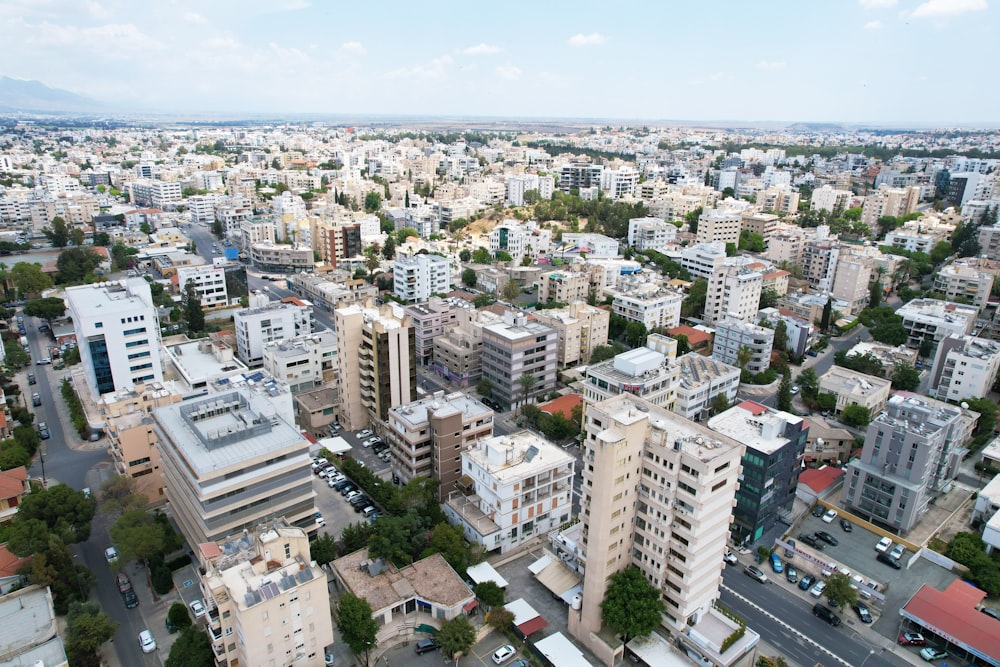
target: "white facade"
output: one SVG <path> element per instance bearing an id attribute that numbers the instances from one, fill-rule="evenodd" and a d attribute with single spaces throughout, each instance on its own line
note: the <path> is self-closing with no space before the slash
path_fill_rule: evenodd
<path id="1" fill-rule="evenodd" d="M 660 218 L 652 217 L 630 219 L 629 224 L 627 242 L 629 246 L 640 252 L 647 250 L 662 251 L 675 242 L 678 229 L 675 225 L 667 222 Z"/>
<path id="2" fill-rule="evenodd" d="M 936 343 L 951 334 L 965 335 L 972 332 L 979 310 L 975 307 L 933 299 L 914 299 L 897 310 L 897 314 L 903 318 L 903 326 L 908 330 L 908 345 L 917 346 L 927 337 Z"/>
<path id="3" fill-rule="evenodd" d="M 741 221 L 744 211 L 750 207 L 749 201 L 727 199 L 720 203 L 719 208 L 705 208 L 699 218 L 696 235 L 696 242 L 701 243 L 717 241 L 724 244 L 729 243 L 738 244 L 741 230 Z"/>
<path id="4" fill-rule="evenodd" d="M 192 281 L 196 292 L 203 308 L 214 308 L 228 305 L 228 294 L 225 277 L 225 271 L 221 266 L 202 265 L 198 266 L 182 266 L 177 268 L 178 286 L 180 293 L 184 294 L 188 281 Z"/>
<path id="5" fill-rule="evenodd" d="M 736 367 L 694 352 L 678 357 L 679 381 L 674 412 L 687 419 L 699 421 L 707 414 L 717 396 L 724 395 L 730 405 L 735 400 L 740 380 L 740 369 Z"/>
<path id="6" fill-rule="evenodd" d="M 564 247 L 568 245 L 577 247 L 576 254 L 585 253 L 588 257 L 603 258 L 613 258 L 619 256 L 619 241 L 600 234 L 588 233 L 564 233 L 561 243 Z"/>
<path id="7" fill-rule="evenodd" d="M 160 344 L 160 328 L 149 285 L 143 278 L 131 278 L 126 280 L 66 288 L 65 295 L 68 314 L 72 317 L 79 349 L 88 385 L 95 399 L 100 395 L 133 387 L 138 384 L 163 380 Z"/>
<path id="8" fill-rule="evenodd" d="M 431 254 L 419 254 L 411 257 L 398 258 L 394 262 L 393 274 L 394 278 L 394 292 L 397 297 L 409 303 L 426 301 L 434 294 L 445 294 L 451 290 L 452 266 L 451 259 Z"/>
<path id="9" fill-rule="evenodd" d="M 680 319 L 680 309 L 684 298 L 681 293 L 664 287 L 656 282 L 626 284 L 621 290 L 609 290 L 613 296 L 612 312 L 629 320 L 644 323 L 648 331 L 660 327 L 669 329 L 679 325 Z"/>
<path id="10" fill-rule="evenodd" d="M 994 341 L 972 337 L 952 334 L 941 340 L 938 346 L 932 369 L 930 386 L 935 388 L 935 395 L 939 400 L 960 401 L 970 398 L 985 398 L 989 393 L 1000 369 L 1000 344 Z"/>
<path id="11" fill-rule="evenodd" d="M 637 184 L 638 184 L 639 175 L 637 171 L 630 167 L 623 167 L 616 169 L 605 169 L 601 175 L 600 189 L 606 193 L 609 198 L 616 200 L 624 196 L 630 196 L 635 194 Z"/>
<path id="12" fill-rule="evenodd" d="M 720 242 L 699 243 L 684 250 L 681 255 L 679 262 L 690 274 L 692 279 L 703 278 L 710 278 L 719 271 L 726 259 L 725 244 Z"/>
<path id="13" fill-rule="evenodd" d="M 814 190 L 811 197 L 810 204 L 811 210 L 822 210 L 833 212 L 838 210 L 843 211 L 848 208 L 852 196 L 852 192 L 848 190 L 835 189 L 827 184 Z"/>
<path id="14" fill-rule="evenodd" d="M 717 324 L 713 348 L 712 357 L 737 367 L 740 349 L 745 346 L 751 350 L 750 360 L 743 368 L 751 373 L 756 374 L 766 370 L 770 365 L 770 357 L 773 344 L 774 330 L 729 318 Z"/>
<path id="15" fill-rule="evenodd" d="M 960 298 L 967 299 L 980 310 L 986 306 L 994 283 L 994 275 L 979 269 L 973 265 L 955 263 L 942 267 L 934 277 L 934 290 L 943 294 L 949 299 Z"/>
<path id="16" fill-rule="evenodd" d="M 526 255 L 532 258 L 540 254 L 546 254 L 551 250 L 552 236 L 550 230 L 539 228 L 536 223 L 530 222 L 522 224 L 512 220 L 506 220 L 491 231 L 489 239 L 489 251 L 494 255 L 502 251 L 510 254 L 515 264 L 520 264 L 522 259 Z"/>
<path id="17" fill-rule="evenodd" d="M 234 315 L 234 325 L 237 342 L 238 358 L 249 366 L 258 368 L 263 362 L 263 348 L 266 343 L 284 340 L 296 336 L 312 333 L 313 329 L 312 306 L 281 302 L 270 302 L 266 296 L 253 293 L 250 297 L 250 307 L 237 311 Z"/>
<path id="18" fill-rule="evenodd" d="M 758 311 L 763 283 L 762 274 L 741 264 L 727 262 L 709 278 L 704 317 L 706 323 L 710 324 L 729 317 L 745 322 L 753 322 Z"/>
<path id="19" fill-rule="evenodd" d="M 612 359 L 592 365 L 587 368 L 584 383 L 584 395 L 586 402 L 595 403 L 622 393 L 628 393 L 639 396 L 653 404 L 670 410 L 674 409 L 679 378 L 679 369 L 673 362 L 673 355 L 644 347 L 634 349 L 618 355 Z M 672 341 L 674 349 L 676 351 L 676 341 Z"/>
<path id="20" fill-rule="evenodd" d="M 856 314 L 866 306 L 869 298 L 869 284 L 872 278 L 873 261 L 869 258 L 848 254 L 843 250 L 839 255 L 831 294 L 836 298 L 844 301 L 850 304 L 850 314 Z"/>

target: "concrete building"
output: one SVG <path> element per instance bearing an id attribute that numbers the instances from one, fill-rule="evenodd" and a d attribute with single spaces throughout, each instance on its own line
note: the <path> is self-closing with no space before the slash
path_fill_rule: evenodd
<path id="1" fill-rule="evenodd" d="M 696 235 L 696 243 L 714 242 L 738 244 L 741 227 L 741 218 L 746 207 L 733 205 L 704 209 L 699 219 Z M 725 200 L 722 204 L 725 204 L 734 200 Z"/>
<path id="2" fill-rule="evenodd" d="M 317 332 L 265 343 L 262 352 L 262 364 L 265 371 L 270 375 L 288 386 L 292 394 L 309 391 L 326 384 L 330 384 L 336 382 L 337 360 L 337 348 L 336 337 L 332 331 L 324 330 Z"/>
<path id="3" fill-rule="evenodd" d="M 502 251 L 511 255 L 514 265 L 520 265 L 524 257 L 534 258 L 541 254 L 545 254 L 551 251 L 552 237 L 551 230 L 543 229 L 534 222 L 519 223 L 513 220 L 504 220 L 501 224 L 496 226 L 490 233 L 489 240 L 489 251 L 495 256 Z"/>
<path id="4" fill-rule="evenodd" d="M 590 278 L 585 272 L 554 271 L 541 274 L 537 282 L 537 302 L 544 304 L 555 302 L 564 303 L 572 303 L 578 301 L 586 301 L 590 290 Z"/>
<path id="5" fill-rule="evenodd" d="M 735 400 L 739 385 L 741 372 L 739 368 L 693 352 L 677 357 L 677 365 L 679 369 L 679 383 L 677 387 L 677 397 L 674 412 L 683 417 L 695 421 L 703 421 L 711 412 L 713 403 L 719 395 L 725 396 L 728 405 Z"/>
<path id="6" fill-rule="evenodd" d="M 267 343 L 312 333 L 314 325 L 312 307 L 295 299 L 278 301 L 271 301 L 266 294 L 258 292 L 250 295 L 248 308 L 237 310 L 233 316 L 238 358 L 250 367 L 259 367 L 263 365 L 263 349 Z"/>
<path id="7" fill-rule="evenodd" d="M 591 365 L 586 369 L 584 381 L 584 395 L 587 402 L 596 403 L 623 393 L 633 394 L 668 410 L 674 410 L 680 373 L 679 367 L 674 361 L 676 354 L 676 341 L 669 339 L 674 345 L 666 353 L 645 347 L 624 352 L 609 360 Z"/>
<path id="8" fill-rule="evenodd" d="M 4 649 L 2 664 L 11 667 L 32 665 L 36 667 L 68 667 L 69 663 L 63 641 L 59 633 L 60 625 L 54 610 L 52 591 L 49 586 L 29 585 L 0 596 L 0 614 L 5 620 L 0 636 Z"/>
<path id="9" fill-rule="evenodd" d="M 571 190 L 588 188 L 600 185 L 604 169 L 603 165 L 598 165 L 587 162 L 576 162 L 561 166 L 559 181 L 559 189 L 568 194 Z"/>
<path id="10" fill-rule="evenodd" d="M 786 262 L 790 265 L 801 266 L 803 250 L 806 242 L 806 236 L 800 231 L 783 231 L 775 232 L 765 237 L 766 249 L 763 257 L 774 262 Z"/>
<path id="11" fill-rule="evenodd" d="M 809 416 L 809 432 L 804 456 L 804 460 L 807 465 L 817 465 L 830 464 L 837 465 L 846 463 L 855 447 L 854 433 L 844 428 L 832 426 L 827 420 L 820 416 L 814 414 Z"/>
<path id="12" fill-rule="evenodd" d="M 583 256 L 599 258 L 613 258 L 619 256 L 619 241 L 601 234 L 591 233 L 564 233 L 560 245 L 552 250 L 554 254 L 561 256 L 565 253 L 570 253 L 575 257 Z"/>
<path id="13" fill-rule="evenodd" d="M 249 259 L 253 266 L 262 271 L 269 271 L 287 273 L 292 273 L 302 271 L 311 272 L 315 265 L 313 250 L 311 246 L 298 243 L 288 244 L 264 243 L 250 244 L 248 252 Z"/>
<path id="14" fill-rule="evenodd" d="M 304 530 L 276 521 L 224 540 L 201 543 L 196 546 L 200 566 L 200 588 L 206 609 L 205 620 L 194 627 L 207 631 L 217 663 L 224 665 L 253 665 L 275 660 L 275 664 L 294 664 L 306 667 L 320 667 L 324 665 L 326 649 L 334 643 L 333 624 L 329 609 L 326 572 L 311 558 L 308 536 Z"/>
<path id="15" fill-rule="evenodd" d="M 727 257 L 724 243 L 718 242 L 698 243 L 683 250 L 680 257 L 679 262 L 690 273 L 692 280 L 699 278 L 709 278 L 717 273 L 723 265 Z"/>
<path id="16" fill-rule="evenodd" d="M 482 377 L 490 382 L 492 389 L 492 398 L 508 409 L 530 402 L 554 389 L 558 362 L 558 334 L 553 328 L 534 322 L 529 322 L 525 314 L 506 310 L 503 323 L 490 324 L 483 327 L 482 368 Z M 535 380 L 525 397 L 525 387 L 518 380 L 526 375 L 532 376 Z"/>
<path id="17" fill-rule="evenodd" d="M 153 303 L 149 283 L 140 278 L 130 278 L 125 280 L 70 287 L 65 290 L 66 309 L 73 321 L 79 350 L 88 386 L 94 399 L 102 394 L 131 388 L 139 384 L 163 381 L 163 375 L 160 346 L 160 330 L 156 307 Z"/>
<path id="18" fill-rule="evenodd" d="M 289 289 L 310 302 L 315 306 L 332 313 L 337 307 L 354 303 L 363 304 L 369 299 L 375 299 L 378 295 L 378 287 L 360 279 L 352 279 L 348 276 L 340 277 L 329 277 L 312 274 L 294 274 L 288 281 Z"/>
<path id="19" fill-rule="evenodd" d="M 681 293 L 665 286 L 657 280 L 650 281 L 630 280 L 624 282 L 618 290 L 608 290 L 613 297 L 612 312 L 628 320 L 643 323 L 648 331 L 657 328 L 671 329 L 680 323 L 680 309 L 684 298 Z"/>
<path id="20" fill-rule="evenodd" d="M 482 358 L 483 316 L 498 317 L 487 311 L 480 313 L 472 308 L 458 311 L 455 324 L 440 335 L 433 338 L 433 360 L 430 368 L 461 387 L 467 387 L 478 382 L 482 373 Z"/>
<path id="21" fill-rule="evenodd" d="M 709 419 L 706 426 L 746 446 L 742 459 L 742 473 L 733 514 L 732 536 L 735 544 L 748 544 L 757 540 L 782 520 L 787 521 L 791 516 L 802 458 L 808 437 L 809 425 L 803 418 L 750 401 L 743 402 Z"/>
<path id="22" fill-rule="evenodd" d="M 757 312 L 757 323 L 763 321 L 775 329 L 779 322 L 784 322 L 787 341 L 787 349 L 790 354 L 797 358 L 803 357 L 806 353 L 807 347 L 811 344 L 814 326 L 807 320 L 786 312 L 779 308 L 766 308 Z"/>
<path id="23" fill-rule="evenodd" d="M 434 294 L 442 295 L 451 291 L 452 277 L 452 262 L 447 258 L 432 254 L 418 254 L 411 257 L 397 258 L 393 264 L 394 295 L 406 303 L 427 301 Z"/>
<path id="24" fill-rule="evenodd" d="M 883 378 L 868 375 L 839 366 L 834 365 L 819 378 L 819 393 L 832 393 L 836 398 L 835 414 L 839 414 L 847 407 L 853 404 L 868 408 L 872 417 L 883 410 L 889 398 L 891 387 L 891 382 Z"/>
<path id="25" fill-rule="evenodd" d="M 853 193 L 849 190 L 845 190 L 834 188 L 829 185 L 824 185 L 813 190 L 810 201 L 810 210 L 824 210 L 832 213 L 836 211 L 842 212 L 848 209 Z"/>
<path id="26" fill-rule="evenodd" d="M 981 310 L 987 305 L 994 284 L 994 275 L 980 269 L 973 265 L 958 263 L 952 263 L 941 268 L 934 276 L 934 289 L 945 296 L 949 300 L 954 300 L 960 298 L 969 302 Z"/>
<path id="27" fill-rule="evenodd" d="M 627 244 L 638 252 L 642 252 L 646 250 L 652 250 L 662 252 L 676 241 L 678 227 L 660 218 L 652 217 L 630 219 L 627 238 Z"/>
<path id="28" fill-rule="evenodd" d="M 392 473 L 403 485 L 420 476 L 440 481 L 439 501 L 443 501 L 455 490 L 462 473 L 461 454 L 479 440 L 493 436 L 493 411 L 475 399 L 457 391 L 447 395 L 440 391 L 422 399 L 390 409 L 385 436 L 390 447 Z"/>
<path id="29" fill-rule="evenodd" d="M 339 370 L 339 392 L 341 399 L 339 421 L 346 428 L 354 431 L 371 427 L 381 431 L 390 408 L 409 403 L 416 399 L 416 361 L 415 332 L 409 317 L 389 304 L 377 311 L 370 302 L 364 307 L 353 305 L 334 310 L 334 321 L 337 334 L 337 355 Z"/>
<path id="30" fill-rule="evenodd" d="M 336 385 L 332 386 L 321 386 L 315 389 L 299 392 L 294 395 L 294 405 L 295 423 L 314 434 L 326 434 L 331 424 L 336 423 L 336 408 L 339 403 L 339 395 Z"/>
<path id="31" fill-rule="evenodd" d="M 959 402 L 971 398 L 985 398 L 991 391 L 1000 369 L 1000 344 L 994 341 L 975 337 L 950 334 L 939 342 L 932 367 L 929 384 L 938 400 Z"/>
<path id="32" fill-rule="evenodd" d="M 917 396 L 896 395 L 889 400 L 884 412 L 879 413 L 868 427 L 861 456 L 848 464 L 842 500 L 847 508 L 877 525 L 905 535 L 927 512 L 932 501 L 948 489 L 958 473 L 961 460 L 966 451 L 956 436 L 958 423 L 962 412 L 960 408 Z"/>
<path id="33" fill-rule="evenodd" d="M 908 345 L 918 348 L 925 338 L 932 341 L 936 344 L 951 334 L 963 335 L 970 334 L 974 327 L 979 311 L 976 307 L 933 299 L 914 299 L 900 307 L 896 312 L 903 320 L 903 325 L 908 331 Z"/>
<path id="34" fill-rule="evenodd" d="M 534 319 L 539 323 L 553 328 L 558 334 L 558 363 L 560 368 L 565 368 L 588 362 L 595 347 L 607 344 L 610 319 L 610 312 L 604 309 L 589 305 L 581 301 L 577 301 L 564 308 L 540 310 L 535 310 Z"/>
<path id="35" fill-rule="evenodd" d="M 995 261 L 1000 261 L 1000 226 L 986 226 L 980 227 L 979 232 L 980 255 Z"/>
<path id="36" fill-rule="evenodd" d="M 747 259 L 740 256 L 725 262 L 709 279 L 704 316 L 705 323 L 710 325 L 723 319 L 730 318 L 745 322 L 753 322 L 756 318 L 757 311 L 759 307 L 763 281 L 761 273 L 747 266 L 745 261 L 732 261 Z"/>
<path id="37" fill-rule="evenodd" d="M 513 434 L 480 439 L 471 447 L 462 452 L 462 491 L 452 493 L 443 507 L 446 515 L 453 524 L 461 526 L 468 540 L 483 547 L 488 552 L 504 553 L 553 530 L 569 520 L 572 515 L 572 491 L 575 457 L 532 432 L 524 431 Z"/>
<path id="38" fill-rule="evenodd" d="M 800 200 L 800 194 L 792 190 L 787 185 L 782 187 L 769 187 L 756 193 L 755 206 L 764 211 L 790 215 L 797 214 Z M 781 172 L 786 175 L 788 172 Z"/>
<path id="39" fill-rule="evenodd" d="M 900 217 L 915 212 L 920 200 L 921 187 L 917 186 L 902 188 L 893 188 L 883 184 L 877 191 L 865 197 L 862 209 L 861 221 L 871 229 L 875 229 L 879 218 L 887 216 Z"/>
<path id="40" fill-rule="evenodd" d="M 753 374 L 760 373 L 770 367 L 770 357 L 773 345 L 774 330 L 749 323 L 729 318 L 717 323 L 713 347 L 712 357 L 730 365 L 739 366 L 740 349 L 744 347 L 749 348 L 750 352 L 749 362 L 741 368 Z"/>
<path id="41" fill-rule="evenodd" d="M 601 637 L 602 621 L 601 607 L 611 575 L 632 565 L 639 567 L 649 582 L 661 592 L 666 606 L 662 625 L 677 635 L 708 617 L 713 603 L 717 599 L 737 487 L 743 445 L 634 396 L 621 395 L 586 407 L 583 445 L 582 558 L 586 571 L 581 610 L 569 612 L 569 633 L 593 651 L 604 664 L 613 664 L 622 648 L 609 646 Z"/>
<path id="42" fill-rule="evenodd" d="M 176 269 L 178 291 L 182 294 L 186 294 L 186 287 L 189 281 L 194 285 L 194 290 L 200 301 L 203 309 L 208 309 L 229 306 L 229 298 L 226 281 L 226 271 L 222 266 L 214 265 L 202 265 L 200 266 L 181 266 Z"/>
<path id="43" fill-rule="evenodd" d="M 462 308 L 473 308 L 472 304 L 458 298 L 442 299 L 433 296 L 427 303 L 407 306 L 404 311 L 406 315 L 410 317 L 415 333 L 416 357 L 420 365 L 429 365 L 433 359 L 434 339 L 444 334 L 455 325 L 457 313 Z"/>
<path id="44" fill-rule="evenodd" d="M 858 313 L 867 305 L 869 297 L 869 284 L 872 280 L 873 264 L 871 258 L 850 254 L 842 250 L 836 265 L 835 276 L 831 291 L 832 296 L 849 304 L 849 310 L 847 314 L 854 315 Z"/>
<path id="45" fill-rule="evenodd" d="M 915 367 L 917 361 L 918 351 L 904 345 L 893 346 L 873 341 L 859 341 L 846 352 L 847 357 L 870 355 L 876 358 L 882 363 L 885 377 L 890 377 L 897 366 L 904 364 Z"/>
<path id="46" fill-rule="evenodd" d="M 240 388 L 229 392 L 162 406 L 153 410 L 168 498 L 175 518 L 188 543 L 195 545 L 219 540 L 274 517 L 283 517 L 291 523 L 310 530 L 314 528 L 314 495 L 308 463 L 309 443 L 294 425 L 284 420 L 264 397 L 246 388 Z"/>
<path id="47" fill-rule="evenodd" d="M 835 242 L 823 241 L 809 241 L 803 246 L 800 265 L 803 273 L 803 278 L 819 291 L 831 291 L 834 282 L 840 253 L 839 245 Z"/>

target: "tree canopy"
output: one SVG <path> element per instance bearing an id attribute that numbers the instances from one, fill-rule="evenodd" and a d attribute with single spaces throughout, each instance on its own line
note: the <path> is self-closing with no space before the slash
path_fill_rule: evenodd
<path id="1" fill-rule="evenodd" d="M 51 276 L 42 272 L 40 263 L 16 262 L 10 271 L 10 278 L 21 294 L 30 297 L 38 296 L 43 291 L 52 287 L 54 283 Z"/>
<path id="2" fill-rule="evenodd" d="M 622 641 L 626 643 L 635 637 L 648 635 L 660 624 L 664 605 L 658 590 L 649 583 L 637 567 L 630 566 L 611 576 L 604 599 L 601 604 L 603 621 L 622 637 Z"/>
<path id="3" fill-rule="evenodd" d="M 60 284 L 79 284 L 93 279 L 93 273 L 100 265 L 103 260 L 102 256 L 98 254 L 89 248 L 73 247 L 62 250 L 57 259 L 57 267 Z"/>
<path id="4" fill-rule="evenodd" d="M 458 654 L 463 654 L 469 651 L 475 643 L 477 635 L 476 630 L 465 615 L 460 614 L 450 620 L 444 622 L 435 637 L 444 656 L 452 659 Z"/>
<path id="5" fill-rule="evenodd" d="M 373 610 L 367 600 L 346 592 L 341 598 L 337 608 L 338 627 L 341 633 L 342 638 L 355 655 L 364 654 L 366 666 L 368 663 L 368 652 L 376 646 L 376 640 L 378 629 L 378 624 L 372 617 Z"/>
<path id="6" fill-rule="evenodd" d="M 164 663 L 164 667 L 210 667 L 215 664 L 214 654 L 207 633 L 201 629 L 187 626 L 172 644 L 169 655 Z"/>
<path id="7" fill-rule="evenodd" d="M 35 519 L 42 521 L 53 534 L 59 535 L 64 542 L 71 543 L 85 541 L 90 537 L 91 524 L 94 514 L 94 503 L 82 493 L 62 483 L 42 489 L 36 489 L 22 500 L 17 513 L 18 521 L 27 521 Z"/>
<path id="8" fill-rule="evenodd" d="M 62 317 L 66 311 L 65 301 L 59 297 L 47 297 L 28 301 L 24 306 L 23 311 L 25 315 L 36 317 L 49 321 Z"/>

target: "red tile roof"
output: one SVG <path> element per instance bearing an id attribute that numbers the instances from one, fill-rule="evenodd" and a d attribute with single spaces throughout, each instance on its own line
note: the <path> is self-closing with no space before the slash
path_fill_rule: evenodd
<path id="1" fill-rule="evenodd" d="M 10 577 L 16 575 L 18 570 L 25 564 L 32 560 L 32 556 L 24 557 L 18 557 L 8 550 L 6 543 L 0 545 L 0 577 Z"/>
<path id="2" fill-rule="evenodd" d="M 0 472 L 0 498 L 7 499 L 19 496 L 25 493 L 25 483 L 28 478 L 28 474 L 24 465 L 11 469 Z"/>
<path id="3" fill-rule="evenodd" d="M 541 616 L 537 616 L 516 626 L 525 638 L 526 637 L 546 627 L 548 624 Z"/>
<path id="4" fill-rule="evenodd" d="M 749 400 L 745 400 L 737 406 L 749 412 L 754 416 L 758 416 L 767 412 L 768 408 L 762 404 Z"/>
<path id="5" fill-rule="evenodd" d="M 552 415 L 561 414 L 566 419 L 572 419 L 572 409 L 577 406 L 582 406 L 583 402 L 583 397 L 579 394 L 567 394 L 546 403 L 540 405 L 539 407 L 542 412 Z"/>
<path id="6" fill-rule="evenodd" d="M 956 644 L 973 650 L 993 660 L 1000 660 L 1000 621 L 978 611 L 977 605 L 986 597 L 986 593 L 963 581 L 955 580 L 944 591 L 940 591 L 925 583 L 910 599 L 900 611 L 900 615 L 916 622 L 933 632 Z"/>
<path id="7" fill-rule="evenodd" d="M 840 477 L 846 473 L 842 469 L 831 466 L 825 466 L 818 469 L 811 468 L 802 471 L 799 476 L 799 483 L 807 485 L 812 490 L 817 493 L 821 492 L 826 489 Z"/>
<path id="8" fill-rule="evenodd" d="M 667 333 L 672 336 L 684 335 L 688 338 L 688 342 L 691 347 L 696 347 L 711 340 L 711 334 L 695 328 L 685 325 L 681 325 L 668 330 Z"/>

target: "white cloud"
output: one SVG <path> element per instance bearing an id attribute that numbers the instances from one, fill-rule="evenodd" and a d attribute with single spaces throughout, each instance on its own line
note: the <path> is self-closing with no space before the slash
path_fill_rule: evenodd
<path id="1" fill-rule="evenodd" d="M 365 55 L 366 50 L 362 43 L 357 41 L 350 41 L 341 43 L 340 50 L 344 52 L 360 55 Z"/>
<path id="2" fill-rule="evenodd" d="M 521 69 L 511 64 L 496 67 L 496 71 L 499 77 L 505 80 L 511 81 L 518 80 L 521 76 L 522 72 Z"/>
<path id="3" fill-rule="evenodd" d="M 308 55 L 299 49 L 294 47 L 284 47 L 274 42 L 268 42 L 269 51 L 284 61 L 290 61 L 302 64 L 310 63 L 310 59 Z"/>
<path id="4" fill-rule="evenodd" d="M 877 20 L 867 22 L 864 26 L 863 26 L 865 30 L 879 30 L 882 26 L 881 22 Z"/>
<path id="5" fill-rule="evenodd" d="M 93 0 L 87 0 L 84 4 L 89 14 L 95 18 L 102 20 L 107 18 L 111 15 L 109 11 L 99 3 Z"/>
<path id="6" fill-rule="evenodd" d="M 860 6 L 865 9 L 878 9 L 891 8 L 897 4 L 897 0 L 859 0 Z"/>
<path id="7" fill-rule="evenodd" d="M 463 53 L 467 55 L 493 55 L 501 52 L 502 50 L 499 46 L 486 44 L 487 43 L 481 43 L 474 46 L 468 47 L 463 50 Z"/>
<path id="8" fill-rule="evenodd" d="M 209 21 L 202 15 L 196 12 L 188 12 L 182 15 L 183 21 L 193 24 L 205 24 Z"/>
<path id="9" fill-rule="evenodd" d="M 127 51 L 137 49 L 160 49 L 163 45 L 151 36 L 144 33 L 133 24 L 111 24 L 82 28 L 76 26 L 60 25 L 44 22 L 31 27 L 35 33 L 27 37 L 26 41 L 44 45 L 69 46 L 99 50 L 108 53 L 107 45 L 113 45 L 113 51 Z"/>
<path id="10" fill-rule="evenodd" d="M 605 43 L 609 38 L 597 32 L 586 35 L 580 33 L 569 38 L 568 43 L 572 46 L 577 47 L 599 45 Z"/>
<path id="11" fill-rule="evenodd" d="M 984 11 L 988 9 L 988 4 L 986 0 L 928 0 L 916 8 L 910 15 L 914 18 L 944 18 L 977 11 Z"/>
<path id="12" fill-rule="evenodd" d="M 448 55 L 444 55 L 434 59 L 428 64 L 420 64 L 407 67 L 398 68 L 386 73 L 385 77 L 390 79 L 405 78 L 411 78 L 429 80 L 442 80 L 447 78 L 447 70 L 454 62 L 453 58 Z"/>
<path id="13" fill-rule="evenodd" d="M 709 76 L 712 81 L 717 81 L 723 78 L 725 73 L 721 72 L 717 72 Z"/>
<path id="14" fill-rule="evenodd" d="M 220 35 L 203 42 L 202 46 L 213 49 L 221 49 L 232 50 L 240 48 L 242 45 L 238 39 L 230 35 Z"/>
<path id="15" fill-rule="evenodd" d="M 780 70 L 786 68 L 786 63 L 783 61 L 772 61 L 762 60 L 756 64 L 756 68 L 764 70 Z"/>

